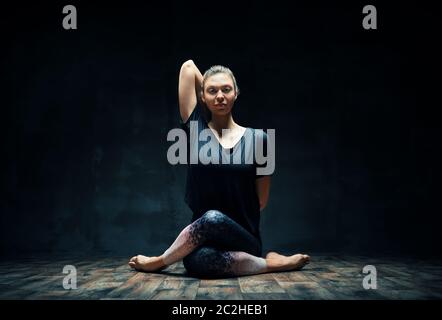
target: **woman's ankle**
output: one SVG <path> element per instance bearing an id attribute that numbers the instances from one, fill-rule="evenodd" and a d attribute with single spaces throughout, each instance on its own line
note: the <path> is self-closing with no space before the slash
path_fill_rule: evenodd
<path id="1" fill-rule="evenodd" d="M 159 263 L 161 264 L 161 268 L 164 268 L 168 266 L 168 265 L 165 260 L 164 257 L 164 255 L 159 255 L 161 256 L 158 256 Z"/>

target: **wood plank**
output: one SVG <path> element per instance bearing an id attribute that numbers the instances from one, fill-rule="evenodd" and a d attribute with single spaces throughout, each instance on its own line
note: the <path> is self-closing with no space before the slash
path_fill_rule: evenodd
<path id="1" fill-rule="evenodd" d="M 281 287 L 285 290 L 292 299 L 301 300 L 313 300 L 332 299 L 335 297 L 331 292 L 324 288 L 320 286 L 315 282 L 309 281 L 311 282 L 280 282 Z"/>
<path id="2" fill-rule="evenodd" d="M 151 300 L 192 300 L 196 297 L 199 285 L 199 281 L 191 280 L 179 280 L 180 284 L 176 285 L 177 284 L 171 285 L 174 288 L 166 289 L 171 286 L 169 283 L 165 285 L 164 284 L 160 285 L 151 298 Z M 173 279 L 169 281 L 174 281 Z"/>
<path id="3" fill-rule="evenodd" d="M 246 300 L 291 300 L 290 294 L 286 293 L 242 293 L 243 299 Z"/>
<path id="4" fill-rule="evenodd" d="M 126 299 L 133 298 L 148 299 L 152 295 L 154 290 L 160 285 L 164 278 L 157 278 L 151 277 L 149 273 L 136 272 L 132 277 L 127 280 L 124 284 L 106 294 L 106 297 L 111 298 L 119 298 Z"/>
<path id="5" fill-rule="evenodd" d="M 261 280 L 247 279 L 239 278 L 239 283 L 241 290 L 242 293 L 285 293 L 284 289 L 280 286 L 276 280 Z"/>
<path id="6" fill-rule="evenodd" d="M 238 278 L 231 278 L 227 279 L 217 279 L 213 280 L 209 279 L 203 279 L 199 281 L 200 285 L 198 286 L 203 287 L 218 287 L 225 286 L 232 287 L 239 286 Z"/>
<path id="7" fill-rule="evenodd" d="M 199 287 L 197 291 L 196 299 L 201 300 L 242 300 L 243 298 L 240 290 L 238 286 L 232 287 L 223 286 L 221 287 Z"/>

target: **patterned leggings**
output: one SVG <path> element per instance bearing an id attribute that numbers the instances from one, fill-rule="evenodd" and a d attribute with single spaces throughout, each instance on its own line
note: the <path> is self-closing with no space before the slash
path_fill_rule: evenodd
<path id="1" fill-rule="evenodd" d="M 165 251 L 163 258 L 166 263 L 170 264 L 183 259 L 183 263 L 187 271 L 190 275 L 202 278 L 216 278 L 245 275 L 261 273 L 265 272 L 267 267 L 265 259 L 261 258 L 261 245 L 258 239 L 252 235 L 240 225 L 221 212 L 216 210 L 209 210 L 202 216 L 186 227 L 180 234 L 170 248 Z"/>

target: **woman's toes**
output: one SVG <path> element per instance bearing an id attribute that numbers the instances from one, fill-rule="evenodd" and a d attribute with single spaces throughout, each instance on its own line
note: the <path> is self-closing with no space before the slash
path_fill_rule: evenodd
<path id="1" fill-rule="evenodd" d="M 310 263 L 310 256 L 304 254 L 302 255 L 304 264 L 305 265 Z"/>

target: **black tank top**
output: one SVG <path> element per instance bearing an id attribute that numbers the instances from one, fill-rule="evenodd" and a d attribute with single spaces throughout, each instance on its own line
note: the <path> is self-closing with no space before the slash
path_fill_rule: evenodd
<path id="1" fill-rule="evenodd" d="M 218 210 L 230 217 L 257 238 L 261 243 L 260 228 L 260 214 L 259 201 L 256 189 L 256 179 L 261 176 L 256 173 L 256 168 L 263 165 L 257 164 L 255 154 L 256 143 L 255 138 L 262 139 L 263 147 L 265 156 L 267 149 L 267 134 L 262 130 L 247 128 L 240 140 L 233 148 L 226 149 L 219 144 L 217 139 L 209 127 L 203 113 L 202 106 L 197 105 L 186 122 L 180 121 L 181 128 L 185 130 L 187 135 L 187 162 L 188 166 L 186 186 L 185 201 L 193 212 L 192 222 L 200 217 L 209 210 Z M 218 150 L 218 163 L 214 163 L 211 150 Z M 205 164 L 209 159 L 213 159 L 213 163 Z M 199 158 L 200 153 L 207 155 Z M 205 130 L 205 136 L 201 136 L 203 130 Z"/>

